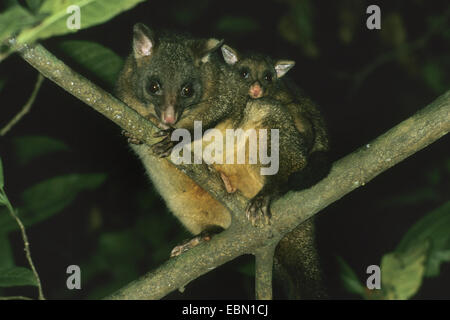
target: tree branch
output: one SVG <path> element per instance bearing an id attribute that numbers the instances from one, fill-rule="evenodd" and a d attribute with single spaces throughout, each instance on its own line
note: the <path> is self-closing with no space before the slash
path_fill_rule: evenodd
<path id="1" fill-rule="evenodd" d="M 255 252 L 255 295 L 257 300 L 272 300 L 272 274 L 274 258 L 274 255 L 277 243 L 270 245 L 266 247 L 258 248 Z"/>
<path id="2" fill-rule="evenodd" d="M 275 246 L 282 237 L 298 225 L 341 197 L 368 182 L 376 176 L 448 133 L 450 126 L 450 90 L 424 109 L 387 132 L 372 142 L 335 163 L 329 175 L 310 189 L 300 192 L 291 192 L 273 203 L 271 207 L 273 213 L 272 224 L 258 229 L 245 222 L 244 208 L 247 200 L 240 194 L 228 195 L 216 172 L 211 172 L 206 165 L 194 165 L 176 166 L 233 211 L 233 223 L 229 228 L 209 241 L 175 258 L 171 259 L 163 265 L 108 297 L 112 299 L 158 299 L 213 269 L 243 254 L 255 253 L 258 248 L 271 245 Z M 47 77 L 147 144 L 156 142 L 152 137 L 154 126 L 131 109 L 100 88 L 73 71 L 39 45 L 32 47 L 13 44 L 13 48 L 19 51 L 22 57 Z"/>
<path id="3" fill-rule="evenodd" d="M 39 73 L 33 90 L 31 95 L 25 104 L 22 108 L 10 121 L 7 125 L 0 130 L 0 136 L 3 136 L 18 122 L 29 112 L 35 100 L 40 88 L 42 83 L 45 78 Z"/>

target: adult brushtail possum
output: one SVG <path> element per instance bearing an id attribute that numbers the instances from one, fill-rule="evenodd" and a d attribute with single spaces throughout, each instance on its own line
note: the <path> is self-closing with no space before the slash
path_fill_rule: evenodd
<path id="1" fill-rule="evenodd" d="M 245 153 L 246 161 L 242 164 L 225 164 L 216 163 L 212 165 L 221 175 L 228 193 L 238 191 L 250 200 L 246 214 L 253 223 L 267 223 L 270 217 L 269 205 L 272 198 L 287 190 L 286 183 L 295 172 L 301 172 L 308 164 L 308 138 L 297 128 L 288 111 L 281 102 L 269 97 L 254 100 L 249 98 L 247 85 L 231 66 L 225 63 L 218 51 L 222 43 L 215 39 L 196 39 L 188 36 L 171 33 L 155 33 L 143 24 L 135 24 L 133 31 L 133 41 L 132 52 L 127 59 L 117 81 L 116 88 L 117 96 L 140 114 L 151 121 L 160 128 L 161 141 L 152 146 L 144 145 L 129 135 L 129 142 L 140 158 L 157 191 L 161 194 L 170 210 L 190 232 L 197 236 L 190 242 L 175 248 L 172 254 L 177 255 L 205 238 L 204 233 L 211 230 L 225 229 L 231 224 L 231 215 L 225 207 L 172 164 L 164 158 L 170 154 L 176 143 L 169 138 L 175 129 L 186 129 L 191 132 L 194 130 L 194 121 L 201 121 L 203 131 L 214 128 L 225 137 L 227 129 L 266 129 L 268 141 L 277 135 L 270 130 L 278 129 L 279 134 L 277 143 L 273 144 L 269 143 L 267 153 L 279 152 L 279 165 L 276 175 L 261 175 L 261 169 L 266 165 L 250 163 L 248 149 Z M 248 146 L 250 137 L 245 135 L 244 139 L 234 145 L 235 156 L 241 148 Z M 216 154 L 224 159 L 226 154 Z M 261 141 L 259 137 L 257 141 L 259 147 Z"/>
<path id="2" fill-rule="evenodd" d="M 250 99 L 272 98 L 279 102 L 292 119 L 296 128 L 306 142 L 308 163 L 306 167 L 290 176 L 289 189 L 300 189 L 310 186 L 325 176 L 329 170 L 329 162 L 327 158 L 327 153 L 329 149 L 328 135 L 325 122 L 317 107 L 291 80 L 287 79 L 285 75 L 296 63 L 291 60 L 275 60 L 266 55 L 255 53 L 243 54 L 227 45 L 223 45 L 221 49 L 223 57 L 227 64 L 233 67 L 236 73 L 246 85 Z M 315 244 L 314 220 L 310 219 L 285 236 L 280 242 L 277 248 L 275 258 L 275 276 L 280 279 L 288 296 L 294 298 L 322 298 L 326 296 L 323 287 L 321 270 Z"/>
<path id="3" fill-rule="evenodd" d="M 164 199 L 168 207 L 186 228 L 195 235 L 210 229 L 227 228 L 232 220 L 230 214 L 224 206 L 214 199 L 203 189 L 163 157 L 169 154 L 175 144 L 170 139 L 171 132 L 177 128 L 194 130 L 194 121 L 201 121 L 203 130 L 213 127 L 226 119 L 239 117 L 246 102 L 243 94 L 239 94 L 239 80 L 216 52 L 221 43 L 215 39 L 195 39 L 189 36 L 172 33 L 164 33 L 156 34 L 143 24 L 139 23 L 133 27 L 133 41 L 132 52 L 127 59 L 116 83 L 116 95 L 129 106 L 148 119 L 161 129 L 162 141 L 152 146 L 141 144 L 128 134 L 130 145 L 138 155 L 155 187 Z M 232 83 L 233 91 L 229 89 Z"/>

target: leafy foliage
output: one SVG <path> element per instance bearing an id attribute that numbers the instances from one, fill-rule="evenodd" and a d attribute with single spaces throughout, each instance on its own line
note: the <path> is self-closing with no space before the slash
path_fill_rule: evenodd
<path id="1" fill-rule="evenodd" d="M 0 269 L 0 287 L 28 286 L 37 286 L 36 280 L 31 270 L 25 268 L 19 267 L 11 267 L 13 268 Z"/>
<path id="2" fill-rule="evenodd" d="M 60 151 L 66 151 L 70 150 L 68 146 L 63 142 L 59 140 L 50 137 L 44 136 L 22 136 L 13 138 L 13 142 L 16 154 L 18 158 L 21 165 L 24 165 L 41 156 L 47 154 L 49 154 Z"/>
<path id="3" fill-rule="evenodd" d="M 395 251 L 384 255 L 381 260 L 381 272 L 382 290 L 378 298 L 387 299 L 408 299 L 414 296 L 420 288 L 424 277 L 434 277 L 439 275 L 439 268 L 442 262 L 450 262 L 450 222 L 450 202 L 447 203 L 426 215 L 413 226 L 409 230 L 404 236 L 398 245 Z M 362 296 L 366 298 L 373 298 L 360 282 L 357 276 L 345 262 L 343 259 L 339 258 L 339 263 L 341 267 L 341 280 L 348 291 Z"/>
<path id="4" fill-rule="evenodd" d="M 39 24 L 34 27 L 23 30 L 18 37 L 18 42 L 33 42 L 37 40 L 70 33 L 77 31 L 67 28 L 66 23 L 67 19 L 71 13 L 67 12 L 68 7 L 72 5 L 79 6 L 82 18 L 81 27 L 83 29 L 103 23 L 120 13 L 133 7 L 144 0 L 69 0 L 65 1 L 55 0 L 47 0 L 42 3 L 37 12 L 39 14 L 46 14 L 45 18 L 41 20 Z"/>
<path id="5" fill-rule="evenodd" d="M 94 42 L 73 40 L 67 40 L 59 43 L 59 46 L 63 51 L 67 55 L 78 63 L 82 67 L 98 77 L 112 88 L 118 75 L 123 65 L 123 59 L 116 54 L 111 50 L 101 45 Z"/>
<path id="6" fill-rule="evenodd" d="M 24 8 L 18 5 L 9 8 L 4 12 L 0 14 L 0 43 L 2 42 L 18 31 L 24 28 L 32 26 L 33 24 L 37 22 L 37 18 L 31 14 Z"/>

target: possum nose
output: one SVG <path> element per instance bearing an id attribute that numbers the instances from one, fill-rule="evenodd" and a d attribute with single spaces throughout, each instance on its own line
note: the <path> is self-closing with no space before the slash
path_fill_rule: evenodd
<path id="1" fill-rule="evenodd" d="M 256 99 L 262 97 L 263 91 L 259 83 L 255 83 L 250 87 L 249 91 L 249 95 L 253 98 Z"/>
<path id="2" fill-rule="evenodd" d="M 162 112 L 162 122 L 165 124 L 175 124 L 175 123 L 177 119 L 174 107 L 172 106 L 171 106 L 166 109 L 166 110 Z"/>

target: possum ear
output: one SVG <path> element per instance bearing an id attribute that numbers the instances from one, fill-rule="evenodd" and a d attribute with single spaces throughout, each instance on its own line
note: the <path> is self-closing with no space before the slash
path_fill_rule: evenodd
<path id="1" fill-rule="evenodd" d="M 281 78 L 282 77 L 295 65 L 295 61 L 289 60 L 280 60 L 276 62 L 274 67 L 276 71 L 277 77 L 277 78 Z"/>
<path id="2" fill-rule="evenodd" d="M 136 23 L 133 28 L 133 49 L 134 55 L 136 59 L 149 56 L 153 54 L 155 46 L 155 40 L 153 32 L 145 25 L 141 23 Z"/>
<path id="3" fill-rule="evenodd" d="M 211 39 L 201 40 L 195 41 L 191 49 L 194 56 L 195 60 L 198 65 L 208 62 L 212 53 L 218 50 L 223 44 L 224 40 L 220 40 L 213 38 L 209 38 Z"/>
<path id="4" fill-rule="evenodd" d="M 223 45 L 221 48 L 221 49 L 225 62 L 230 65 L 234 65 L 239 59 L 238 54 L 235 50 L 227 45 Z"/>

